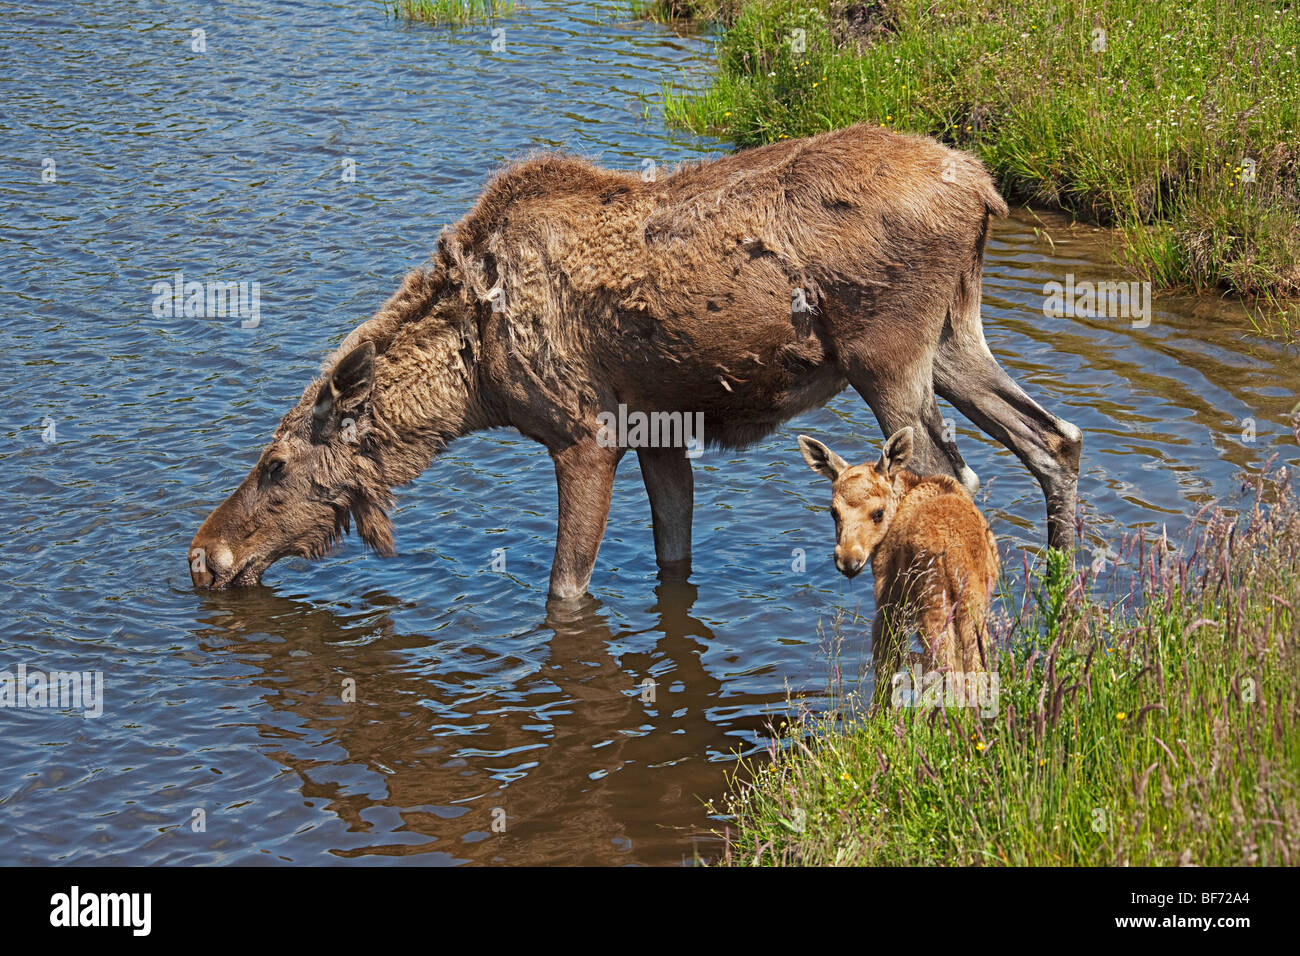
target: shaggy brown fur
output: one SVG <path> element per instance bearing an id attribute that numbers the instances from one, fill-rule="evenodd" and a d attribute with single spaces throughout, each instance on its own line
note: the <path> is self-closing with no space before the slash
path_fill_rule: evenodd
<path id="1" fill-rule="evenodd" d="M 596 415 L 618 409 L 703 414 L 708 444 L 741 448 L 852 384 L 871 407 L 886 434 L 913 424 L 917 470 L 955 475 L 973 490 L 977 480 L 943 430 L 935 390 L 1024 459 L 1046 489 L 1052 543 L 1072 542 L 1079 431 L 1038 408 L 998 367 L 984 343 L 979 317 L 980 272 L 988 219 L 1007 210 L 978 160 L 924 138 L 854 127 L 688 166 L 654 183 L 562 156 L 542 155 L 510 167 L 493 180 L 467 216 L 443 234 L 430 264 L 411 273 L 380 312 L 349 335 L 285 419 L 252 474 L 206 521 L 191 546 L 195 582 L 203 586 L 252 583 L 280 555 L 322 553 L 353 516 L 364 539 L 379 551 L 391 550 L 390 488 L 414 478 L 451 439 L 482 428 L 511 427 L 547 446 L 556 466 L 560 516 L 550 591 L 565 598 L 585 592 L 602 536 L 615 469 L 626 448 L 603 447 Z M 657 556 L 665 570 L 689 568 L 693 472 L 681 449 L 639 448 L 638 454 L 652 508 Z"/>
<path id="2" fill-rule="evenodd" d="M 875 581 L 876 615 L 873 624 L 873 655 L 878 685 L 905 660 L 905 640 L 919 630 L 924 648 L 924 669 L 973 672 L 987 667 L 987 618 L 989 601 L 1000 570 L 996 542 L 983 516 L 962 487 L 949 476 L 921 477 L 905 468 L 912 454 L 913 430 L 907 427 L 889 438 L 877 463 L 852 466 L 820 442 L 799 435 L 800 449 L 809 467 L 832 480 L 832 512 L 837 538 L 834 561 L 841 572 L 852 579 L 870 560 Z"/>

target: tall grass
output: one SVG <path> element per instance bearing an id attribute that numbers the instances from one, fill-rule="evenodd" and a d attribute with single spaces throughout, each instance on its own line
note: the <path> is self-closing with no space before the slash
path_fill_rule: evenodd
<path id="1" fill-rule="evenodd" d="M 1173 5 L 1140 0 L 886 0 L 868 5 L 815 0 L 749 0 L 733 17 L 719 40 L 717 73 L 703 90 L 667 83 L 662 100 L 668 121 L 747 146 L 862 122 L 929 134 L 982 156 L 1010 199 L 1063 208 L 1079 217 L 1123 229 L 1131 266 L 1159 285 L 1226 289 L 1248 296 L 1269 296 L 1279 309 L 1300 292 L 1300 14 L 1290 0 L 1184 0 Z"/>
<path id="2" fill-rule="evenodd" d="M 1300 505 L 1280 471 L 1257 481 L 1255 506 L 1238 519 L 1219 511 L 1201 517 L 1189 554 L 1135 538 L 1120 556 L 1134 575 L 1132 592 L 1106 600 L 1088 597 L 1090 571 L 1079 574 L 1058 556 L 1038 573 L 1022 605 L 1008 609 L 995 669 L 1000 682 L 994 717 L 969 708 L 868 708 L 839 688 L 833 715 L 799 714 L 765 758 L 740 764 L 721 812 L 729 815 L 727 864 L 1292 865 L 1300 863 L 1300 654 Z"/>

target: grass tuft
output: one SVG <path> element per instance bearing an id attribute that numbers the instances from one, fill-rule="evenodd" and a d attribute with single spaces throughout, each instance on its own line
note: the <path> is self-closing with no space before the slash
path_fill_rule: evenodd
<path id="1" fill-rule="evenodd" d="M 412 20 L 437 24 L 460 25 L 486 22 L 498 17 L 514 13 L 521 5 L 515 0 L 392 0 L 386 5 L 391 15 Z"/>
<path id="2" fill-rule="evenodd" d="M 734 20 L 741 6 L 741 0 L 650 0 L 639 5 L 638 16 L 642 19 L 663 23 L 675 23 L 685 21 L 694 21 L 700 23 L 728 23 Z"/>

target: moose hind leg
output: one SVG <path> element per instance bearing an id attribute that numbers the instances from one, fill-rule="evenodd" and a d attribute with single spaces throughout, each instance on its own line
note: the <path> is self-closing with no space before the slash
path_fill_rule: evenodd
<path id="1" fill-rule="evenodd" d="M 601 447 L 593 438 L 585 438 L 551 454 L 556 471 L 559 506 L 556 546 L 550 581 L 550 597 L 564 599 L 579 597 L 586 593 L 606 526 L 615 472 L 622 453 L 622 449 Z"/>
<path id="2" fill-rule="evenodd" d="M 657 561 L 661 571 L 673 576 L 686 576 L 690 573 L 693 506 L 693 474 L 691 462 L 682 448 L 639 448 L 638 459 L 651 507 L 654 539 Z"/>
<path id="3" fill-rule="evenodd" d="M 941 347 L 935 363 L 936 390 L 976 425 L 1018 456 L 1039 482 L 1044 491 L 1048 521 L 1048 544 L 1063 551 L 1073 549 L 1077 502 L 1077 486 L 1082 448 L 1082 434 L 1076 426 L 1051 414 L 1029 397 L 995 360 L 981 340 L 977 346 L 957 346 L 955 338 Z"/>

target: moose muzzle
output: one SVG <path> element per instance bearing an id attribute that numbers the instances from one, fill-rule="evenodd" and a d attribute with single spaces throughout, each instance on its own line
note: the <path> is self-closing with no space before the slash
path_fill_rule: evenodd
<path id="1" fill-rule="evenodd" d="M 219 540 L 208 538 L 201 532 L 192 542 L 189 553 L 189 562 L 191 578 L 195 586 L 201 588 L 211 588 L 219 582 L 229 580 L 234 570 L 235 556 L 229 547 Z"/>

